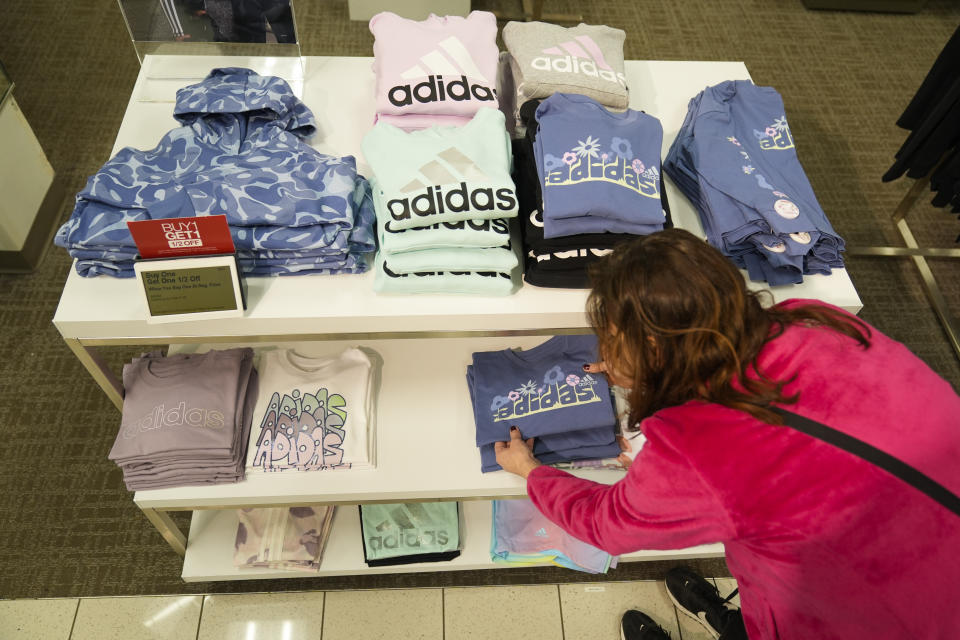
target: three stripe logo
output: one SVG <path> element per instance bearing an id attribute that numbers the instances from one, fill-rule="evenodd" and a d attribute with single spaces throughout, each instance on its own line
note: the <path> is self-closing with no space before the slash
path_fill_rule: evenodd
<path id="1" fill-rule="evenodd" d="M 420 57 L 419 62 L 400 74 L 403 79 L 412 80 L 425 77 L 429 75 L 444 76 L 458 76 L 464 73 L 468 78 L 486 82 L 491 81 L 482 73 L 467 49 L 459 39 L 454 36 L 450 36 L 439 43 L 438 48 Z"/>
<path id="2" fill-rule="evenodd" d="M 614 70 L 606 60 L 602 51 L 595 41 L 588 36 L 580 35 L 557 45 L 546 48 L 541 51 L 544 55 L 533 58 L 531 65 L 535 70 L 568 73 L 576 73 L 617 83 L 626 89 L 626 77 L 622 72 Z"/>
<path id="3" fill-rule="evenodd" d="M 467 156 L 455 147 L 450 147 L 439 153 L 434 159 L 419 168 L 419 177 L 415 178 L 400 189 L 402 193 L 407 194 L 421 190 L 432 185 L 456 184 L 462 181 L 474 181 L 489 180 L 489 176 Z"/>
<path id="4" fill-rule="evenodd" d="M 497 188 L 494 181 L 470 158 L 457 148 L 448 147 L 418 169 L 414 178 L 399 189 L 399 197 L 386 201 L 386 211 L 392 219 L 387 222 L 390 231 L 418 226 L 427 226 L 445 219 L 432 216 L 445 216 L 450 219 L 456 213 L 456 220 L 464 219 L 464 214 L 472 214 L 470 218 L 489 218 L 516 213 L 517 200 L 511 185 Z"/>
<path id="5" fill-rule="evenodd" d="M 543 50 L 543 53 L 560 56 L 568 54 L 576 58 L 591 60 L 601 69 L 608 70 L 612 70 L 606 61 L 598 45 L 588 36 L 575 36 L 573 40 L 562 43 L 555 47 L 551 47 Z"/>

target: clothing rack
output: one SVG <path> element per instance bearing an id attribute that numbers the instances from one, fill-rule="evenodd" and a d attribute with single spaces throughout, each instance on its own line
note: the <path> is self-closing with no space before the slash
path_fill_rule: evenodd
<path id="1" fill-rule="evenodd" d="M 919 246 L 907 222 L 907 216 L 921 196 L 926 192 L 930 182 L 931 173 L 916 181 L 893 211 L 891 221 L 905 243 L 905 247 L 878 246 L 856 247 L 848 247 L 846 251 L 850 255 L 896 257 L 910 257 L 919 271 L 925 294 L 940 322 L 956 355 L 960 360 L 960 327 L 950 310 L 926 258 L 945 259 L 960 259 L 960 248 L 927 248 Z"/>

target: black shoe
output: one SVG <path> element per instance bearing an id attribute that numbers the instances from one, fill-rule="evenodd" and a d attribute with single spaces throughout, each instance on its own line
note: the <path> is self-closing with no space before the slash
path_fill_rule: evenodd
<path id="1" fill-rule="evenodd" d="M 736 594 L 736 590 L 726 598 L 721 597 L 717 588 L 711 583 L 686 567 L 678 567 L 668 571 L 665 580 L 668 595 L 679 611 L 700 623 L 715 638 L 719 638 L 722 632 L 730 630 L 734 626 L 742 626 L 742 618 L 738 609 L 727 607 L 728 601 Z"/>
<path id="2" fill-rule="evenodd" d="M 671 638 L 666 631 L 656 623 L 648 615 L 636 610 L 628 610 L 624 614 L 621 620 L 621 636 L 622 640 L 668 640 Z"/>

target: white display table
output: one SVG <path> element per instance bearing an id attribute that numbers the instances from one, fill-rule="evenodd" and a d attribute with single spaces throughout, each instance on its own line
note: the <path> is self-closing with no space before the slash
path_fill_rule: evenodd
<path id="1" fill-rule="evenodd" d="M 252 475 L 240 484 L 139 491 L 133 499 L 176 551 L 186 554 L 183 576 L 186 581 L 318 575 L 271 571 L 239 571 L 231 565 L 237 507 L 465 499 L 463 514 L 464 554 L 455 562 L 369 569 L 363 562 L 355 507 L 339 509 L 320 575 L 486 568 L 496 567 L 489 559 L 490 498 L 525 496 L 524 481 L 504 472 L 481 474 L 465 375 L 472 351 L 534 346 L 555 333 L 587 333 L 586 291 L 524 287 L 505 299 L 470 296 L 380 296 L 372 291 L 372 274 L 248 279 L 248 310 L 243 318 L 148 325 L 135 282 L 104 277 L 82 279 L 71 269 L 54 320 L 63 337 L 119 409 L 123 394 L 115 375 L 103 366 L 93 347 L 111 344 L 174 344 L 176 350 L 198 350 L 235 344 L 296 343 L 302 353 L 328 354 L 357 343 L 379 352 L 384 362 L 377 408 L 377 466 L 376 470 L 307 474 Z M 361 172 L 370 175 L 360 152 L 360 141 L 373 122 L 373 77 L 370 58 L 246 58 L 147 56 L 136 84 L 113 151 L 125 146 L 152 148 L 175 123 L 171 116 L 175 89 L 202 79 L 212 67 L 241 66 L 286 78 L 318 118 L 319 132 L 312 144 L 319 150 L 338 155 L 356 154 Z M 664 155 L 684 118 L 687 101 L 705 86 L 729 79 L 749 79 L 745 65 L 735 62 L 627 62 L 632 107 L 660 117 L 664 128 Z M 831 276 L 808 276 L 802 285 L 773 288 L 776 301 L 794 297 L 818 298 L 857 313 L 862 305 L 845 270 L 835 270 Z M 690 203 L 667 181 L 674 224 L 703 236 L 702 229 Z M 631 554 L 623 560 L 723 555 L 721 544 L 680 551 L 650 551 Z M 196 509 L 188 542 L 164 512 Z M 621 474 L 612 470 L 577 473 L 601 482 L 614 482 Z"/>

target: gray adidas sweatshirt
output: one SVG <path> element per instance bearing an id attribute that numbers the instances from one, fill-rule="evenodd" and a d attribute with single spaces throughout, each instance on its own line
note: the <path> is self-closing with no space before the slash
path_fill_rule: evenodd
<path id="1" fill-rule="evenodd" d="M 577 93 L 591 97 L 605 106 L 622 109 L 628 106 L 629 94 L 624 73 L 623 50 L 625 31 L 611 27 L 582 24 L 569 28 L 541 22 L 508 22 L 502 32 L 504 42 L 512 58 L 511 69 L 517 93 L 518 105 L 527 99 L 548 97 L 554 93 Z"/>

